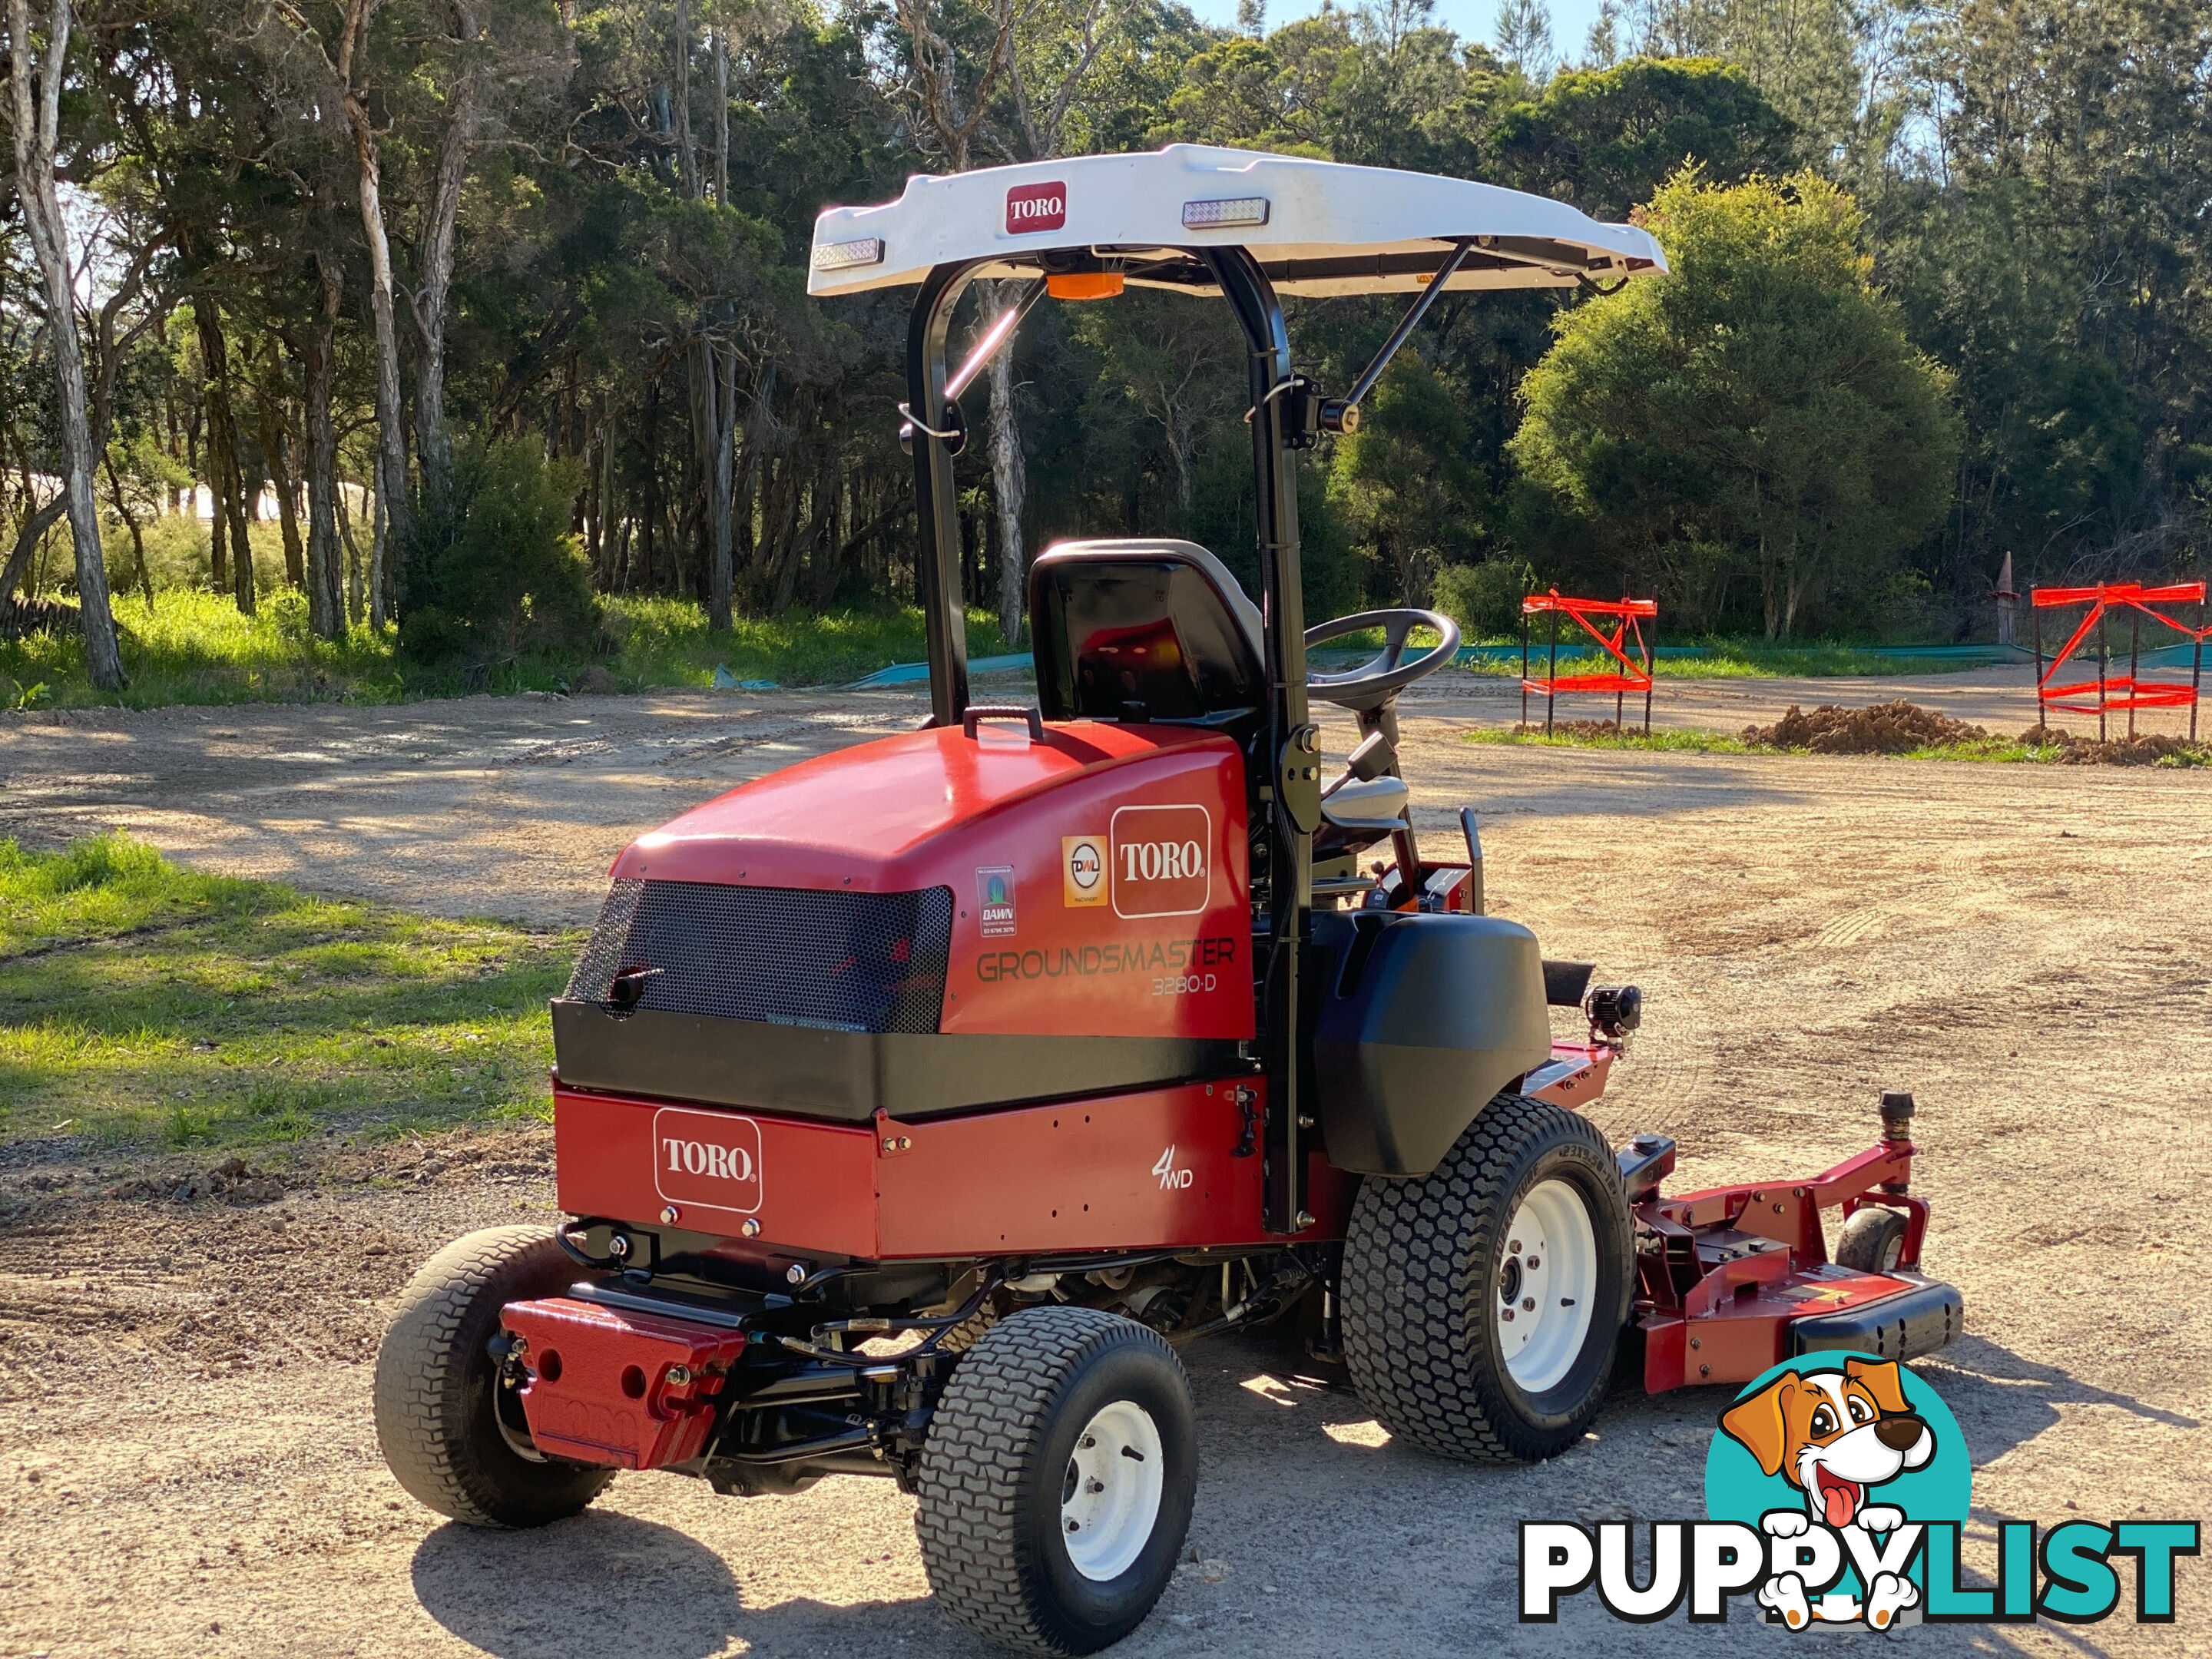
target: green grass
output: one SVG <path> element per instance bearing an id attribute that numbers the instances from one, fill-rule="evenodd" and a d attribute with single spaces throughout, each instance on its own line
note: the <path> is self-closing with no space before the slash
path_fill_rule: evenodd
<path id="1" fill-rule="evenodd" d="M 362 903 L 313 898 L 283 885 L 192 874 L 123 836 L 103 836 L 44 854 L 0 840 L 0 1141 L 68 1133 L 115 1148 L 240 1148 L 296 1140 L 328 1127 L 378 1136 L 474 1119 L 545 1115 L 551 1051 L 546 1000 L 564 984 L 581 935 L 537 933 L 491 922 L 441 922 Z"/>
<path id="2" fill-rule="evenodd" d="M 1661 657 L 1655 663 L 1654 678 L 1673 679 L 1879 677 L 1960 672 L 1979 665 L 1956 658 L 1888 655 L 1845 645 L 1816 643 L 1778 647 L 1762 641 L 1720 639 L 1699 641 L 1700 655 Z M 1595 651 L 1569 655 L 1564 645 L 1557 670 L 1562 675 L 1612 672 L 1618 665 Z M 1521 667 L 1517 653 L 1508 659 L 1480 659 L 1468 665 L 1472 672 L 1498 677 L 1519 678 Z M 1532 647 L 1529 659 L 1531 674 L 1546 678 L 1551 672 L 1547 651 L 1540 642 Z"/>
<path id="3" fill-rule="evenodd" d="M 1656 728 L 1647 736 L 1634 728 L 1621 734 L 1559 729 L 1548 736 L 1539 730 L 1524 732 L 1510 728 L 1475 729 L 1463 733 L 1464 740 L 1475 744 L 1742 755 L 1805 755 L 1810 750 L 1757 744 L 1709 728 Z M 2004 763 L 2068 764 L 2069 750 L 2064 744 L 2033 743 L 1993 736 L 1985 739 L 1919 746 L 1885 758 Z M 2162 756 L 2147 763 L 2172 769 L 2212 766 L 2212 743 Z"/>
<path id="4" fill-rule="evenodd" d="M 2014 738 L 1994 737 L 1981 740 L 1924 746 L 1906 751 L 1899 757 L 1908 759 L 1935 759 L 1996 763 L 2068 764 L 2069 748 L 2064 744 L 2033 743 Z M 2145 763 L 2175 769 L 2212 766 L 2212 744 L 2200 744 L 2194 746 L 2184 745 Z"/>
<path id="5" fill-rule="evenodd" d="M 718 665 L 740 680 L 769 680 L 791 686 L 848 683 L 893 662 L 921 660 L 926 650 L 921 612 L 914 608 L 740 620 L 730 632 L 711 631 L 700 605 L 667 599 L 614 599 L 605 602 L 609 653 L 599 661 L 550 656 L 526 658 L 483 673 L 421 668 L 398 658 L 392 631 L 356 627 L 340 641 L 324 641 L 308 631 L 304 594 L 284 589 L 262 596 L 256 617 L 244 617 L 228 599 L 197 588 L 160 589 L 150 605 L 138 593 L 118 595 L 114 607 L 131 684 L 121 695 L 95 691 L 85 677 L 82 641 L 72 634 L 0 641 L 0 708 L 339 702 L 384 703 L 474 692 L 569 691 L 584 686 L 624 691 L 711 686 Z M 970 654 L 992 655 L 1003 650 L 994 623 L 981 611 L 969 613 Z"/>
<path id="6" fill-rule="evenodd" d="M 1650 752 L 1682 752 L 1738 754 L 1779 752 L 1748 744 L 1740 738 L 1705 728 L 1654 728 L 1648 736 L 1637 728 L 1620 733 L 1608 732 L 1601 734 L 1559 731 L 1547 736 L 1540 729 L 1525 732 L 1510 729 L 1480 729 L 1464 733 L 1467 742 L 1485 744 L 1568 748 L 1593 748 Z"/>

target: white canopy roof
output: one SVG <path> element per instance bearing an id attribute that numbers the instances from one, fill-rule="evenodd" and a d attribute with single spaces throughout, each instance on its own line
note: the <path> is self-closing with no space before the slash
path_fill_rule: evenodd
<path id="1" fill-rule="evenodd" d="M 1249 247 L 1281 293 L 1313 295 L 1412 292 L 1438 268 L 1452 240 L 1474 236 L 1478 246 L 1448 285 L 1450 290 L 1571 286 L 1585 277 L 1605 282 L 1667 268 L 1656 240 L 1638 227 L 1598 222 L 1562 202 L 1468 180 L 1217 147 L 1177 144 L 1155 153 L 1089 156 L 909 179 L 899 200 L 876 207 L 829 208 L 817 219 L 808 291 L 824 296 L 920 283 L 934 265 L 981 258 L 993 261 L 979 276 L 1034 274 L 1044 252 L 1096 252 L 1121 268 L 1131 283 L 1210 290 L 1211 277 L 1181 251 L 1211 246 Z"/>

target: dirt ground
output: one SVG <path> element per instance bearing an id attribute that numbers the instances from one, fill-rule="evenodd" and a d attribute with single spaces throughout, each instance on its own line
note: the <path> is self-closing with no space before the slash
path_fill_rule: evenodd
<path id="1" fill-rule="evenodd" d="M 108 826 L 126 828 L 187 862 L 452 915 L 583 924 L 596 914 L 607 865 L 634 835 L 724 789 L 808 755 L 920 725 L 928 704 L 917 689 L 870 692 L 667 694 L 632 697 L 484 697 L 377 708 L 279 706 L 0 714 L 0 831 L 40 845 Z M 1865 703 L 1899 696 L 1995 731 L 2014 732 L 2033 722 L 2029 670 L 2002 666 L 1915 678 L 1662 681 L 1654 723 L 1728 730 L 1773 722 L 1790 704 Z M 1401 705 L 1416 729 L 1451 734 L 1466 726 L 1510 725 L 1521 714 L 1516 681 L 1449 672 L 1414 687 Z M 1479 806 L 1524 775 L 1546 779 L 1547 812 L 1561 782 L 1585 776 L 1576 758 L 1553 767 L 1453 754 L 1455 777 L 1415 777 L 1438 790 L 1465 778 Z M 981 695 L 1027 696 L 1026 677 L 997 676 L 978 682 Z M 1604 698 L 1577 698 L 1573 713 L 1611 715 Z M 1613 788 L 1603 768 L 1590 775 L 1600 809 Z"/>
<path id="2" fill-rule="evenodd" d="M 1911 763 L 1856 757 L 1677 756 L 1467 745 L 1462 729 L 1516 714 L 1510 689 L 1461 680 L 1408 710 L 1406 765 L 1440 853 L 1462 801 L 1482 812 L 1493 908 L 1647 991 L 1647 1028 L 1593 1115 L 1616 1140 L 1639 1127 L 1675 1135 L 1688 1155 L 1676 1184 L 1818 1170 L 1870 1141 L 1879 1086 L 1917 1093 L 1933 1271 L 1963 1287 L 1971 1334 L 1921 1370 L 1956 1413 L 1976 1462 L 1975 1563 L 2002 1519 L 2212 1519 L 2212 1308 L 2185 1274 L 2212 1258 L 2202 1193 L 2212 1171 L 2212 784 L 2189 772 Z M 380 1468 L 367 1411 L 369 1362 L 392 1298 L 416 1262 L 468 1227 L 550 1214 L 550 1145 L 540 1130 L 369 1149 L 307 1147 L 281 1203 L 109 1196 L 144 1172 L 64 1137 L 18 1143 L 0 1158 L 0 1655 L 707 1656 L 980 1654 L 929 1602 L 904 1499 L 888 1483 L 835 1478 L 799 1498 L 737 1501 L 672 1476 L 624 1476 L 586 1516 L 531 1535 L 434 1526 Z M 116 822 L 193 862 L 441 910 L 580 922 L 592 913 L 608 859 L 629 836 L 720 788 L 805 753 L 915 723 L 919 702 L 895 694 L 465 702 L 385 710 L 250 708 L 0 722 L 0 832 L 42 841 Z M 1514 1528 L 1523 1517 L 1695 1517 L 1720 1390 L 1613 1401 L 1589 1442 L 1538 1469 L 1467 1469 L 1390 1445 L 1340 1380 L 1263 1335 L 1191 1350 L 1206 1459 L 1188 1565 L 1129 1655 L 1705 1654 L 1731 1644 L 1877 1640 L 1788 1636 L 1738 1611 L 1725 1638 L 1677 1622 L 1633 1632 L 1576 1601 L 1553 1628 L 1515 1622 Z M 2212 1565 L 2182 1562 L 2176 1625 L 1919 1628 L 1889 1638 L 1934 1653 L 2212 1653 Z M 1835 681 L 1685 688 L 1669 713 L 1722 727 L 1772 719 L 1788 702 L 1850 701 Z M 1946 712 L 2015 731 L 2026 676 L 1941 676 Z M 1921 684 L 1879 681 L 1862 695 L 1932 701 Z"/>

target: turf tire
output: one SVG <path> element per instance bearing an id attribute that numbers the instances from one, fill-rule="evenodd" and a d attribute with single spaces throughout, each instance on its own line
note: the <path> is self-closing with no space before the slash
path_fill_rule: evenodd
<path id="1" fill-rule="evenodd" d="M 1531 1462 L 1556 1455 L 1580 1439 L 1601 1405 L 1633 1288 L 1633 1227 L 1617 1164 L 1602 1133 L 1578 1113 L 1521 1096 L 1504 1093 L 1490 1103 L 1428 1176 L 1363 1181 L 1348 1225 L 1341 1279 L 1343 1346 L 1358 1395 L 1390 1432 L 1437 1455 L 1470 1462 Z M 1504 1260 L 1504 1231 L 1532 1188 L 1552 1179 L 1569 1182 L 1585 1207 L 1595 1235 L 1596 1270 L 1592 1317 L 1580 1351 L 1558 1383 L 1532 1395 L 1515 1383 L 1501 1355 L 1490 1299 Z"/>
<path id="2" fill-rule="evenodd" d="M 484 1230 L 458 1239 L 426 1261 L 403 1292 L 399 1310 L 379 1350 L 374 1383 L 374 1420 L 384 1461 L 404 1488 L 425 1506 L 455 1521 L 482 1527 L 527 1529 L 582 1511 L 612 1478 L 612 1470 L 558 1461 L 531 1462 L 511 1449 L 493 1415 L 497 1366 L 487 1349 L 506 1304 L 559 1292 L 579 1276 L 575 1265 L 544 1228 L 515 1226 Z"/>
<path id="3" fill-rule="evenodd" d="M 1186 1376 L 1169 1344 L 1145 1325 L 1093 1309 L 1052 1306 L 1017 1312 L 991 1327 L 957 1364 L 936 1406 L 922 1455 L 916 1524 L 922 1557 L 934 1594 L 953 1619 L 977 1634 L 1018 1650 L 1047 1654 L 1091 1654 L 1123 1638 L 1144 1620 L 1170 1579 L 1189 1524 L 1198 1474 L 1194 1415 Z M 1062 1486 L 1078 1436 L 1104 1406 L 1125 1399 L 1142 1407 L 1158 1427 L 1164 1478 L 1153 1529 L 1133 1564 L 1116 1578 L 1094 1582 L 1076 1570 L 1060 1531 Z"/>
<path id="4" fill-rule="evenodd" d="M 1897 1267 L 1906 1231 L 1906 1218 L 1897 1211 L 1869 1204 L 1858 1209 L 1846 1220 L 1839 1233 L 1832 1259 L 1836 1265 L 1862 1272 L 1875 1273 L 1889 1273 Z"/>

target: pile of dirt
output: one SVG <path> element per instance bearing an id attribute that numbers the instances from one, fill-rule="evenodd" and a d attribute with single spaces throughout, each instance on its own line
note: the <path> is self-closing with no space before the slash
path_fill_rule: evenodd
<path id="1" fill-rule="evenodd" d="M 1808 713 L 1792 703 L 1781 720 L 1770 726 L 1746 726 L 1740 735 L 1744 743 L 1829 754 L 1898 754 L 1934 745 L 1987 739 L 1987 731 L 1900 699 L 1865 708 L 1820 705 Z"/>
<path id="2" fill-rule="evenodd" d="M 2182 738 L 2162 734 L 2148 734 L 2101 741 L 2068 731 L 2039 725 L 2021 733 L 2021 743 L 2060 751 L 2051 758 L 2062 764 L 2205 766 L 2212 763 L 2212 744 L 2191 743 Z"/>
<path id="3" fill-rule="evenodd" d="M 241 1158 L 231 1158 L 203 1174 L 189 1176 L 168 1193 L 173 1200 L 186 1204 L 203 1198 L 220 1198 L 234 1205 L 268 1203 L 283 1198 L 286 1190 L 282 1182 L 271 1174 L 252 1169 Z"/>

